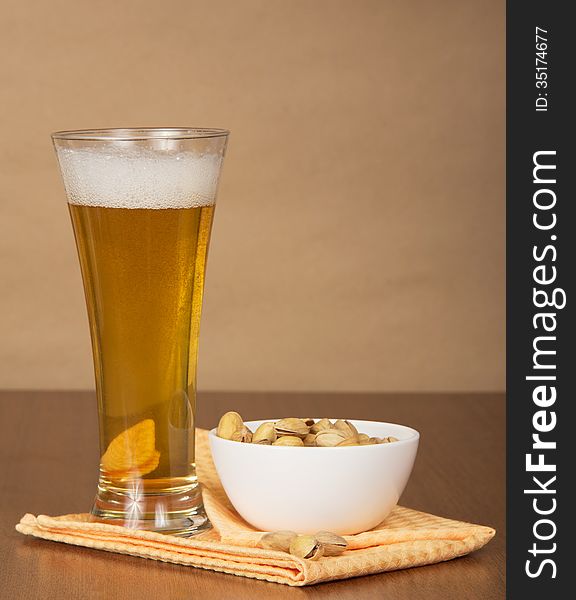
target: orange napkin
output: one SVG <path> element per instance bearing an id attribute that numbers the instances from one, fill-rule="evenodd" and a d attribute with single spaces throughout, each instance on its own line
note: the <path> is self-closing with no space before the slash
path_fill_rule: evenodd
<path id="1" fill-rule="evenodd" d="M 485 545 L 496 534 L 492 528 L 447 519 L 398 506 L 384 522 L 372 530 L 352 536 L 345 536 L 348 542 L 348 549 L 338 557 L 324 557 L 317 561 L 307 561 L 282 552 L 257 548 L 262 533 L 249 525 L 235 512 L 221 486 L 212 461 L 209 448 L 207 430 L 197 430 L 197 461 L 199 478 L 202 482 L 205 507 L 214 529 L 192 538 L 181 538 L 105 524 L 89 522 L 89 514 L 67 515 L 56 517 L 25 515 L 15 529 L 22 533 L 45 539 L 243 576 L 296 586 L 300 586 L 434 563 L 465 555 Z"/>

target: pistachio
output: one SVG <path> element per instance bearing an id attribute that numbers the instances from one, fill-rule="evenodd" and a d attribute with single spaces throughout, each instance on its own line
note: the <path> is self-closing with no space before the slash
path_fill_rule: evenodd
<path id="1" fill-rule="evenodd" d="M 318 433 L 319 431 L 332 429 L 334 427 L 333 426 L 329 419 L 325 418 L 322 419 L 318 421 L 310 427 L 310 433 Z"/>
<path id="2" fill-rule="evenodd" d="M 264 534 L 261 538 L 259 542 L 260 547 L 267 549 L 278 550 L 278 551 L 289 552 L 291 542 L 297 535 L 297 533 L 289 530 L 278 531 Z"/>
<path id="3" fill-rule="evenodd" d="M 293 436 L 284 435 L 286 436 L 279 437 L 272 445 L 279 446 L 304 446 L 303 440 L 299 437 Z"/>
<path id="4" fill-rule="evenodd" d="M 338 447 L 345 446 L 356 446 L 360 445 L 356 436 L 353 437 L 347 437 L 337 444 Z"/>
<path id="5" fill-rule="evenodd" d="M 304 439 L 303 440 L 305 446 L 315 446 L 316 444 L 316 434 L 309 433 L 311 434 L 306 435 Z"/>
<path id="6" fill-rule="evenodd" d="M 251 443 L 253 435 L 250 429 L 244 425 L 243 425 L 233 433 L 230 439 L 233 441 Z"/>
<path id="7" fill-rule="evenodd" d="M 328 447 L 337 446 L 338 444 L 346 439 L 346 435 L 342 431 L 334 429 L 328 430 L 322 430 L 316 434 L 316 445 L 322 447 Z"/>
<path id="8" fill-rule="evenodd" d="M 278 436 L 295 436 L 303 438 L 309 433 L 309 427 L 302 419 L 296 418 L 287 418 L 279 420 L 275 424 L 275 429 Z"/>
<path id="9" fill-rule="evenodd" d="M 331 532 L 325 531 L 319 531 L 313 536 L 322 544 L 324 551 L 323 556 L 335 556 L 340 554 L 347 548 L 348 544 L 344 538 Z"/>
<path id="10" fill-rule="evenodd" d="M 217 435 L 222 438 L 230 440 L 235 432 L 243 427 L 243 421 L 241 416 L 236 412 L 231 411 L 224 414 L 220 419 L 217 430 Z"/>
<path id="11" fill-rule="evenodd" d="M 265 445 L 269 445 L 276 441 L 277 438 L 274 423 L 270 422 L 263 423 L 257 428 L 252 437 L 252 443 L 260 444 Z"/>
<path id="12" fill-rule="evenodd" d="M 349 437 L 358 436 L 358 431 L 354 425 L 349 421 L 340 419 L 335 422 L 334 427 L 339 430 L 345 433 Z"/>
<path id="13" fill-rule="evenodd" d="M 292 555 L 309 560 L 316 560 L 323 556 L 324 552 L 324 549 L 322 545 L 314 536 L 308 535 L 298 535 L 291 541 L 289 550 Z"/>
<path id="14" fill-rule="evenodd" d="M 263 422 L 254 433 L 244 424 L 239 413 L 231 411 L 222 416 L 217 427 L 217 435 L 222 438 L 234 441 L 264 445 L 323 447 L 366 445 L 389 443 L 399 441 L 395 436 L 382 437 L 370 437 L 364 433 L 359 433 L 351 421 L 340 419 L 333 423 L 327 418 L 323 418 L 317 421 L 311 418 L 285 418 L 275 422 Z"/>

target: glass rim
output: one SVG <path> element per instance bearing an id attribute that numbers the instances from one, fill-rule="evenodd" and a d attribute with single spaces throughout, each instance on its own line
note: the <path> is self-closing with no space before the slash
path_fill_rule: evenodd
<path id="1" fill-rule="evenodd" d="M 230 134 L 229 130 L 216 128 L 182 127 L 141 127 L 137 128 L 110 128 L 58 131 L 51 134 L 52 140 L 85 141 L 129 141 L 168 140 L 185 140 L 226 137 Z"/>

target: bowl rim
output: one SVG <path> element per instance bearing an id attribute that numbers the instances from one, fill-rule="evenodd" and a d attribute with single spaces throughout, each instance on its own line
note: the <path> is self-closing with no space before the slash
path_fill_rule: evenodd
<path id="1" fill-rule="evenodd" d="M 367 423 L 381 425 L 390 425 L 403 428 L 410 433 L 410 437 L 391 443 L 340 447 L 336 446 L 331 447 L 305 446 L 309 451 L 320 451 L 333 450 L 337 447 L 340 451 L 345 450 L 350 450 L 354 451 L 379 448 L 397 447 L 401 445 L 412 444 L 419 441 L 420 437 L 420 432 L 409 426 L 397 423 L 382 421 L 378 421 L 359 419 L 346 419 L 354 424 L 359 423 Z M 263 449 L 270 448 L 293 451 L 303 447 L 280 446 L 276 446 L 264 444 L 248 444 L 225 439 L 221 438 L 216 435 L 217 427 L 209 429 L 209 440 L 216 440 L 220 443 L 234 444 L 236 448 L 237 446 L 253 448 L 259 448 Z M 280 420 L 275 418 L 244 421 L 244 424 L 250 427 L 251 425 Z M 318 420 L 323 417 L 309 417 Z"/>

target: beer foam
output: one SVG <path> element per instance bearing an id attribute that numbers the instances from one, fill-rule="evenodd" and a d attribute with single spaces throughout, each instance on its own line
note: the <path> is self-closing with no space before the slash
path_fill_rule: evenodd
<path id="1" fill-rule="evenodd" d="M 119 149 L 110 147 L 91 149 L 79 149 L 59 148 L 57 152 L 69 203 L 77 205 L 135 209 L 143 208 L 148 209 L 188 208 L 214 205 L 222 156 L 215 154 L 201 154 L 190 152 L 156 152 L 146 149 Z"/>

